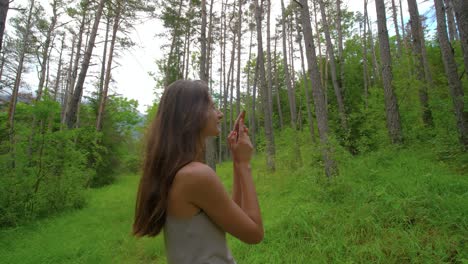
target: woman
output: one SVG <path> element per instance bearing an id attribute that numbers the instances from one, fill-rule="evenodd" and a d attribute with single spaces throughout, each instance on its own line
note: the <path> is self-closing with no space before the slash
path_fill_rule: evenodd
<path id="1" fill-rule="evenodd" d="M 204 144 L 206 138 L 220 135 L 220 122 L 224 115 L 215 106 L 208 92 L 206 82 L 198 81 L 178 80 L 167 87 L 161 99 L 158 111 L 149 131 L 142 178 L 141 177 L 137 198 L 133 234 L 137 236 L 156 236 L 164 229 L 165 241 L 168 263 L 182 264 L 187 263 L 235 263 L 227 246 L 225 236 L 225 231 L 250 245 L 261 242 L 264 233 L 260 211 L 250 166 L 253 149 L 244 122 L 244 116 L 241 114 L 236 121 L 235 129 L 228 135 L 228 143 L 233 159 L 234 173 L 232 199 L 228 194 L 215 172 L 203 162 Z"/>

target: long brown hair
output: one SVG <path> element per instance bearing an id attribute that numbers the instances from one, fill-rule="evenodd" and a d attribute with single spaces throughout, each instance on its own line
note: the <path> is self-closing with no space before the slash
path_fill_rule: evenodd
<path id="1" fill-rule="evenodd" d="M 177 80 L 166 88 L 161 99 L 157 113 L 149 128 L 142 176 L 140 180 L 136 202 L 135 218 L 133 225 L 133 235 L 138 237 L 145 236 L 155 236 L 160 233 L 165 223 L 169 190 L 176 174 L 183 166 L 195 160 L 203 150 L 203 143 L 201 137 L 201 132 L 206 122 L 207 114 L 211 100 L 206 83 L 202 81 Z"/>

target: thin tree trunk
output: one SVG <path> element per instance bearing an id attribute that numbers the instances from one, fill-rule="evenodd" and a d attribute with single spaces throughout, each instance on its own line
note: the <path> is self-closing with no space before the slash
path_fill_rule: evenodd
<path id="1" fill-rule="evenodd" d="M 447 19 L 449 32 L 449 37 L 450 41 L 460 40 L 458 35 L 456 26 L 455 21 L 453 3 L 452 5 L 452 0 L 445 0 L 445 10 L 447 15 Z"/>
<path id="2" fill-rule="evenodd" d="M 402 0 L 399 0 L 400 19 L 401 29 L 402 31 L 403 45 L 406 49 L 407 47 L 407 43 L 406 39 L 405 26 L 403 18 L 403 11 Z"/>
<path id="3" fill-rule="evenodd" d="M 236 116 L 239 115 L 240 111 L 240 93 L 241 63 L 241 48 L 242 42 L 241 44 L 242 30 L 242 0 L 238 0 L 238 13 L 237 17 L 238 21 L 237 35 L 238 33 L 237 52 L 237 68 L 236 89 Z M 231 112 L 233 112 L 232 109 Z"/>
<path id="4" fill-rule="evenodd" d="M 275 28 L 275 33 L 274 52 L 274 65 L 275 79 L 276 97 L 278 112 L 280 127 L 281 131 L 283 128 L 283 117 L 280 99 L 280 91 L 279 82 L 278 77 L 279 79 L 279 74 L 277 70 L 278 59 L 277 58 L 277 50 L 276 52 L 277 42 L 278 36 L 276 30 L 276 26 Z"/>
<path id="5" fill-rule="evenodd" d="M 259 5 L 258 0 L 255 0 L 255 11 L 257 34 L 258 51 L 257 58 L 257 63 L 259 70 L 260 86 L 260 90 L 262 93 L 262 101 L 264 116 L 265 131 L 266 143 L 267 169 L 274 171 L 275 169 L 275 151 L 274 138 L 271 113 L 268 106 L 267 88 L 265 71 L 264 58 L 262 36 L 262 9 Z"/>
<path id="6" fill-rule="evenodd" d="M 367 18 L 367 12 L 365 12 L 364 19 L 362 23 L 361 23 L 363 28 L 362 33 L 362 42 L 363 62 L 363 73 L 364 93 L 364 99 L 365 109 L 369 108 L 368 107 L 368 89 L 369 85 L 368 70 L 367 49 Z M 364 0 L 365 9 L 367 6 L 367 0 Z"/>
<path id="7" fill-rule="evenodd" d="M 267 83 L 268 87 L 266 93 L 268 105 L 268 112 L 269 110 L 271 117 L 273 114 L 272 91 L 272 75 L 271 54 L 271 43 L 270 28 L 271 6 L 271 0 L 267 0 L 267 57 L 266 55 L 267 61 Z M 272 127 L 272 133 L 274 132 Z"/>
<path id="8" fill-rule="evenodd" d="M 2 50 L 3 44 L 2 46 L 3 41 L 3 37 L 6 23 L 7 15 L 9 7 L 10 0 L 0 0 L 0 53 Z"/>
<path id="9" fill-rule="evenodd" d="M 457 20 L 458 29 L 460 34 L 461 45 L 464 56 L 465 72 L 465 74 L 468 74 L 468 1 L 464 0 L 453 0 L 453 3 L 455 8 L 455 12 Z"/>
<path id="10" fill-rule="evenodd" d="M 337 101 L 341 124 L 343 130 L 346 131 L 348 130 L 346 111 L 344 101 L 341 88 L 339 84 L 336 72 L 336 64 L 335 60 L 334 49 L 331 39 L 328 23 L 325 10 L 325 6 L 323 0 L 319 0 L 319 2 L 322 18 L 322 22 L 326 38 L 328 52 L 331 71 L 332 81 L 334 89 L 335 94 Z"/>
<path id="11" fill-rule="evenodd" d="M 375 0 L 378 23 L 379 38 L 380 48 L 380 52 L 382 67 L 382 75 L 384 90 L 384 95 L 386 112 L 387 126 L 391 141 L 394 144 L 398 144 L 402 143 L 403 137 L 402 137 L 400 117 L 398 106 L 397 99 L 394 93 L 391 58 L 388 34 L 386 23 L 386 16 L 384 0 Z"/>
<path id="12" fill-rule="evenodd" d="M 339 82 L 342 92 L 346 91 L 345 90 L 345 86 L 344 79 L 345 77 L 344 72 L 344 68 L 343 47 L 343 35 L 341 21 L 341 0 L 337 0 L 337 22 L 336 22 L 338 37 L 338 59 L 340 75 Z"/>
<path id="13" fill-rule="evenodd" d="M 320 33 L 318 25 L 318 17 L 317 12 L 316 1 L 312 1 L 313 5 L 315 27 L 315 29 L 317 40 L 319 58 L 318 59 L 320 76 L 320 80 L 323 88 L 324 84 L 325 86 L 324 74 L 323 59 L 322 55 L 321 40 Z"/>
<path id="14" fill-rule="evenodd" d="M 102 96 L 104 84 L 106 64 L 107 53 L 108 39 L 110 28 L 110 22 L 111 20 L 110 15 L 110 11 L 108 15 L 107 14 L 106 28 L 106 32 L 105 36 L 103 53 L 102 57 L 101 70 L 100 75 L 99 92 L 98 97 L 100 101 L 102 100 L 101 98 Z"/>
<path id="15" fill-rule="evenodd" d="M 392 11 L 394 26 L 396 35 L 397 43 L 397 47 L 398 57 L 401 57 L 402 51 L 401 37 L 400 36 L 398 22 L 397 10 L 396 7 L 395 0 L 393 0 L 391 1 L 392 7 Z"/>
<path id="16" fill-rule="evenodd" d="M 207 56 L 206 33 L 207 21 L 206 4 L 206 0 L 202 0 L 201 3 L 202 12 L 201 37 L 201 48 L 200 71 L 200 79 L 208 83 L 208 76 L 206 67 L 207 63 L 207 59 L 206 54 Z M 216 143 L 213 137 L 206 138 L 206 142 L 205 160 L 207 164 L 214 170 L 216 170 Z"/>
<path id="17" fill-rule="evenodd" d="M 453 49 L 447 36 L 446 21 L 444 9 L 444 5 L 442 0 L 434 0 L 436 12 L 438 38 L 440 45 L 443 60 L 449 86 L 449 90 L 452 98 L 454 108 L 454 112 L 457 122 L 460 142 L 466 152 L 468 149 L 468 119 L 464 109 L 464 93 L 461 81 L 458 75 L 456 62 L 455 62 Z"/>
<path id="18" fill-rule="evenodd" d="M 63 102 L 61 112 L 61 125 L 64 125 L 65 123 L 66 112 L 68 111 L 69 99 L 70 91 L 72 86 L 71 81 L 72 83 L 72 70 L 74 57 L 74 53 L 76 40 L 76 35 L 73 35 L 72 42 L 70 59 L 68 68 L 67 73 L 67 82 L 64 94 Z"/>
<path id="19" fill-rule="evenodd" d="M 282 30 L 283 52 L 283 59 L 285 80 L 288 91 L 289 106 L 291 119 L 291 126 L 295 131 L 296 129 L 296 121 L 297 117 L 296 116 L 295 95 L 294 88 L 291 83 L 291 79 L 289 71 L 287 49 L 286 31 L 286 27 L 285 23 L 286 17 L 284 5 L 284 1 L 282 0 L 281 0 L 282 12 Z"/>
<path id="20" fill-rule="evenodd" d="M 119 28 L 120 20 L 121 16 L 122 6 L 121 0 L 116 0 L 116 7 L 113 27 L 111 41 L 109 49 L 109 57 L 107 61 L 105 79 L 102 96 L 101 97 L 99 108 L 96 124 L 96 131 L 102 131 L 104 115 L 105 115 L 105 109 L 108 97 L 108 93 L 111 76 L 112 65 L 114 53 L 116 39 Z"/>
<path id="21" fill-rule="evenodd" d="M 214 0 L 210 0 L 210 11 L 209 20 L 210 18 L 208 29 L 208 41 L 207 60 L 207 67 L 209 72 L 207 73 L 210 91 L 211 94 L 212 92 L 212 82 L 213 84 L 212 78 L 213 80 L 212 71 L 212 48 L 213 39 L 212 35 L 213 21 L 213 4 Z"/>
<path id="22" fill-rule="evenodd" d="M 85 29 L 86 21 L 87 10 L 89 5 L 89 0 L 86 0 L 82 8 L 82 17 L 79 30 L 78 37 L 78 42 L 76 48 L 76 53 L 74 57 L 73 69 L 71 73 L 71 77 L 69 83 L 68 91 L 68 95 L 62 120 L 65 126 L 68 119 L 72 97 L 74 93 L 76 78 L 77 78 L 79 63 L 81 57 L 81 53 L 83 38 L 83 34 Z"/>
<path id="23" fill-rule="evenodd" d="M 44 43 L 44 47 L 42 53 L 42 58 L 40 62 L 39 61 L 40 67 L 40 74 L 37 94 L 36 101 L 40 101 L 43 91 L 44 84 L 46 75 L 47 64 L 49 60 L 49 49 L 51 42 L 52 34 L 55 29 L 55 27 L 57 20 L 57 1 L 55 0 L 52 3 L 52 9 L 53 15 L 51 19 L 51 22 L 47 31 L 46 38 Z"/>
<path id="24" fill-rule="evenodd" d="M 416 0 L 408 0 L 408 10 L 409 8 L 412 35 L 413 49 L 413 55 L 415 59 L 416 63 L 416 76 L 419 81 L 419 97 L 422 109 L 422 119 L 425 125 L 432 127 L 433 123 L 432 113 L 429 107 L 429 102 L 428 95 L 427 91 L 429 82 L 425 78 L 424 64 L 423 55 L 422 49 L 426 48 L 422 45 L 421 38 L 424 38 L 420 34 L 422 25 L 420 20 L 419 13 L 417 5 Z"/>
<path id="25" fill-rule="evenodd" d="M 30 4 L 29 11 L 25 27 L 25 32 L 23 36 L 22 45 L 20 49 L 18 67 L 16 71 L 15 81 L 14 84 L 12 94 L 10 98 L 9 111 L 8 109 L 9 130 L 10 139 L 12 146 L 14 143 L 14 124 L 16 108 L 17 101 L 18 97 L 18 93 L 24 66 L 24 61 L 26 54 L 32 27 L 31 22 L 35 0 L 31 0 Z"/>
<path id="26" fill-rule="evenodd" d="M 302 41 L 300 29 L 301 28 L 297 27 L 297 33 L 299 38 L 298 40 L 300 51 L 301 64 L 303 79 L 303 83 L 306 100 L 305 101 L 310 132 L 311 138 L 313 143 L 316 143 L 316 139 L 314 125 L 314 121 L 311 112 L 310 106 L 309 87 L 309 81 L 308 81 L 306 72 L 305 67 L 303 51 Z M 296 16 L 298 15 L 295 12 Z"/>
<path id="27" fill-rule="evenodd" d="M 328 138 L 328 120 L 327 107 L 325 99 L 324 91 L 322 87 L 322 83 L 320 80 L 320 75 L 317 63 L 313 38 L 309 13 L 308 0 L 300 0 L 301 6 L 301 18 L 303 30 L 305 47 L 308 66 L 308 72 L 313 85 L 312 86 L 312 92 L 318 126 L 322 155 L 324 163 L 326 177 L 330 178 L 337 174 L 338 172 L 336 164 L 332 156 L 332 148 L 330 145 Z"/>
<path id="28" fill-rule="evenodd" d="M 380 66 L 377 59 L 376 51 L 374 43 L 373 34 L 373 30 L 370 21 L 370 19 L 367 19 L 369 33 L 370 41 L 369 40 L 372 55 L 374 82 L 373 81 L 374 84 L 380 81 L 380 74 L 378 69 L 380 69 Z M 365 12 L 367 15 L 367 4 L 366 6 Z"/>
<path id="29" fill-rule="evenodd" d="M 84 58 L 82 63 L 81 68 L 74 91 L 69 113 L 66 118 L 66 121 L 68 128 L 72 128 L 74 126 L 77 119 L 77 112 L 80 99 L 83 91 L 83 87 L 93 50 L 99 24 L 105 0 L 100 0 L 97 9 L 93 26 L 87 47 Z"/>
<path id="30" fill-rule="evenodd" d="M 62 68 L 62 63 L 63 65 L 62 58 L 64 47 L 65 33 L 62 38 L 61 47 L 59 55 L 59 63 L 56 75 L 56 81 L 54 87 L 54 91 L 53 100 L 56 101 L 60 82 L 61 82 Z"/>

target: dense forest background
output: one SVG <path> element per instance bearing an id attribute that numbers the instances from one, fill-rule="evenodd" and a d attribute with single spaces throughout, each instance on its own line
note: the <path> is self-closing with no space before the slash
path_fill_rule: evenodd
<path id="1" fill-rule="evenodd" d="M 146 127 L 157 111 L 158 99 L 165 87 L 177 79 L 196 78 L 206 81 L 219 108 L 224 114 L 221 137 L 207 141 L 206 160 L 230 186 L 226 162 L 230 159 L 225 139 L 238 113 L 245 108 L 253 143 L 257 152 L 255 160 L 259 191 L 266 217 L 281 219 L 266 225 L 277 231 L 276 237 L 290 247 L 293 236 L 306 244 L 318 238 L 316 228 L 330 224 L 344 233 L 321 233 L 312 251 L 296 249 L 296 256 L 321 256 L 325 262 L 342 260 L 405 263 L 463 263 L 467 261 L 468 121 L 468 2 L 463 0 L 445 0 L 423 1 L 430 9 L 418 10 L 423 2 L 414 0 L 359 0 L 363 12 L 352 12 L 342 0 L 301 0 L 283 1 L 257 0 L 189 0 L 143 1 L 139 0 L 27 1 L 24 5 L 0 0 L 0 227 L 5 238 L 12 238 L 16 229 L 96 206 L 93 192 L 103 196 L 110 184 L 116 190 L 128 185 L 127 210 L 131 212 L 142 157 L 141 153 Z M 138 111 L 138 102 L 119 95 L 119 85 L 113 78 L 121 53 L 136 46 L 130 35 L 136 24 L 156 18 L 165 26 L 153 40 L 161 45 L 162 55 L 148 71 L 154 79 L 154 104 L 143 114 Z M 402 242 L 401 248 L 387 241 L 370 245 L 366 239 L 386 236 Z M 251 250 L 233 241 L 233 252 L 242 255 Z M 289 214 L 289 222 L 271 205 L 275 202 Z M 267 238 L 265 248 L 287 249 Z M 339 247 L 363 245 L 351 253 Z M 277 263 L 264 256 L 257 259 L 258 263 Z M 256 263 L 253 258 L 239 257 L 241 263 Z M 332 240 L 353 232 L 349 240 Z M 337 243 L 338 251 L 331 253 L 332 246 L 330 241 Z M 160 260 L 163 252 L 151 252 Z M 35 76 L 33 83 L 24 76 Z"/>

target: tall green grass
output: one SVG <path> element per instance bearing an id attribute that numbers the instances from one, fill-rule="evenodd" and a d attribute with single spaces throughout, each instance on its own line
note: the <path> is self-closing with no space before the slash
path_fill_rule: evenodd
<path id="1" fill-rule="evenodd" d="M 278 167 L 276 173 L 269 173 L 264 166 L 264 157 L 258 154 L 253 162 L 254 174 L 266 232 L 264 240 L 260 245 L 246 245 L 228 235 L 228 242 L 232 252 L 238 263 L 446 263 L 468 263 L 468 175 L 453 170 L 444 163 L 438 161 L 431 150 L 415 147 L 408 149 L 388 148 L 357 157 L 337 153 L 340 158 L 340 176 L 331 181 L 326 180 L 317 161 L 318 156 L 313 147 L 302 148 L 303 167 L 297 167 L 279 142 Z M 116 184 L 100 189 L 89 191 L 88 206 L 81 210 L 69 212 L 25 226 L 0 231 L 0 262 L 13 263 L 166 263 L 162 237 L 147 239 L 136 239 L 130 236 L 135 196 L 138 180 L 137 176 L 120 177 Z M 218 172 L 229 190 L 232 185 L 232 167 L 229 162 L 218 166 Z"/>

